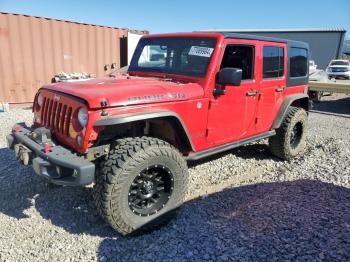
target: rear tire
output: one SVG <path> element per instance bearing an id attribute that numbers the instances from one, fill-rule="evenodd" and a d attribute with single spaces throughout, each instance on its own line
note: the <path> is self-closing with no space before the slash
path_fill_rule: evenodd
<path id="1" fill-rule="evenodd" d="M 188 173 L 186 162 L 180 153 L 173 147 L 166 142 L 156 138 L 146 137 L 118 139 L 106 160 L 102 162 L 98 171 L 93 195 L 96 206 L 102 216 L 115 230 L 124 235 L 145 230 L 152 230 L 167 223 L 174 215 L 177 208 L 182 204 L 186 189 Z"/>
<path id="2" fill-rule="evenodd" d="M 308 125 L 308 117 L 306 112 L 304 109 L 291 106 L 288 111 L 280 127 L 276 131 L 276 135 L 269 138 L 269 146 L 271 153 L 280 158 L 285 160 L 289 160 L 297 156 L 302 153 L 305 149 L 306 145 L 306 137 Z"/>

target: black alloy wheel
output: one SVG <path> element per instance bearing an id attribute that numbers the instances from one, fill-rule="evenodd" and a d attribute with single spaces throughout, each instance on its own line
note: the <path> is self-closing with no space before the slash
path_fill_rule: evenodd
<path id="1" fill-rule="evenodd" d="M 299 145 L 303 132 L 303 126 L 301 122 L 297 122 L 293 128 L 291 134 L 290 139 L 290 143 L 291 147 L 295 148 Z"/>
<path id="2" fill-rule="evenodd" d="M 140 216 L 149 216 L 156 213 L 162 209 L 166 204 L 170 198 L 173 191 L 174 183 L 174 178 L 172 173 L 166 166 L 162 165 L 153 165 L 141 171 L 131 184 L 128 196 L 129 206 L 132 212 Z"/>

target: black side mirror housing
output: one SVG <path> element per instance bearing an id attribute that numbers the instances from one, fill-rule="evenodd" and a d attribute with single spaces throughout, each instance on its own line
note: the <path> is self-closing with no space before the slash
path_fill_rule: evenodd
<path id="1" fill-rule="evenodd" d="M 242 69 L 236 68 L 222 68 L 219 72 L 218 74 L 217 83 L 221 85 L 229 85 L 238 86 L 241 84 L 242 76 Z"/>

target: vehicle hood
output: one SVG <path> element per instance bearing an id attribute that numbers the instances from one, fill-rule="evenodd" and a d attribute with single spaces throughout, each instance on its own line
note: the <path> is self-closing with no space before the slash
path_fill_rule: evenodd
<path id="1" fill-rule="evenodd" d="M 165 102 L 169 102 L 176 101 L 194 99 L 203 97 L 204 93 L 203 88 L 197 83 L 183 83 L 171 81 L 168 79 L 145 77 L 123 76 L 119 76 L 114 78 L 109 77 L 103 78 L 99 78 L 85 81 L 71 82 L 60 82 L 44 86 L 43 88 L 57 92 L 68 94 L 85 100 L 88 104 L 90 108 L 101 108 L 101 101 L 107 101 L 107 107 L 120 106 Z"/>

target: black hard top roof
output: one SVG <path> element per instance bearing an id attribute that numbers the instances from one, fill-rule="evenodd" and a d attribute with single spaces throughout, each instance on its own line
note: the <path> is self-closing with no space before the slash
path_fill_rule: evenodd
<path id="1" fill-rule="evenodd" d="M 285 43 L 290 47 L 299 47 L 307 49 L 309 49 L 309 44 L 305 42 L 298 41 L 280 38 L 262 36 L 258 35 L 245 34 L 228 32 L 212 31 L 203 31 L 206 33 L 214 33 L 221 34 L 226 38 L 238 39 L 242 39 L 257 40 L 274 42 Z"/>

